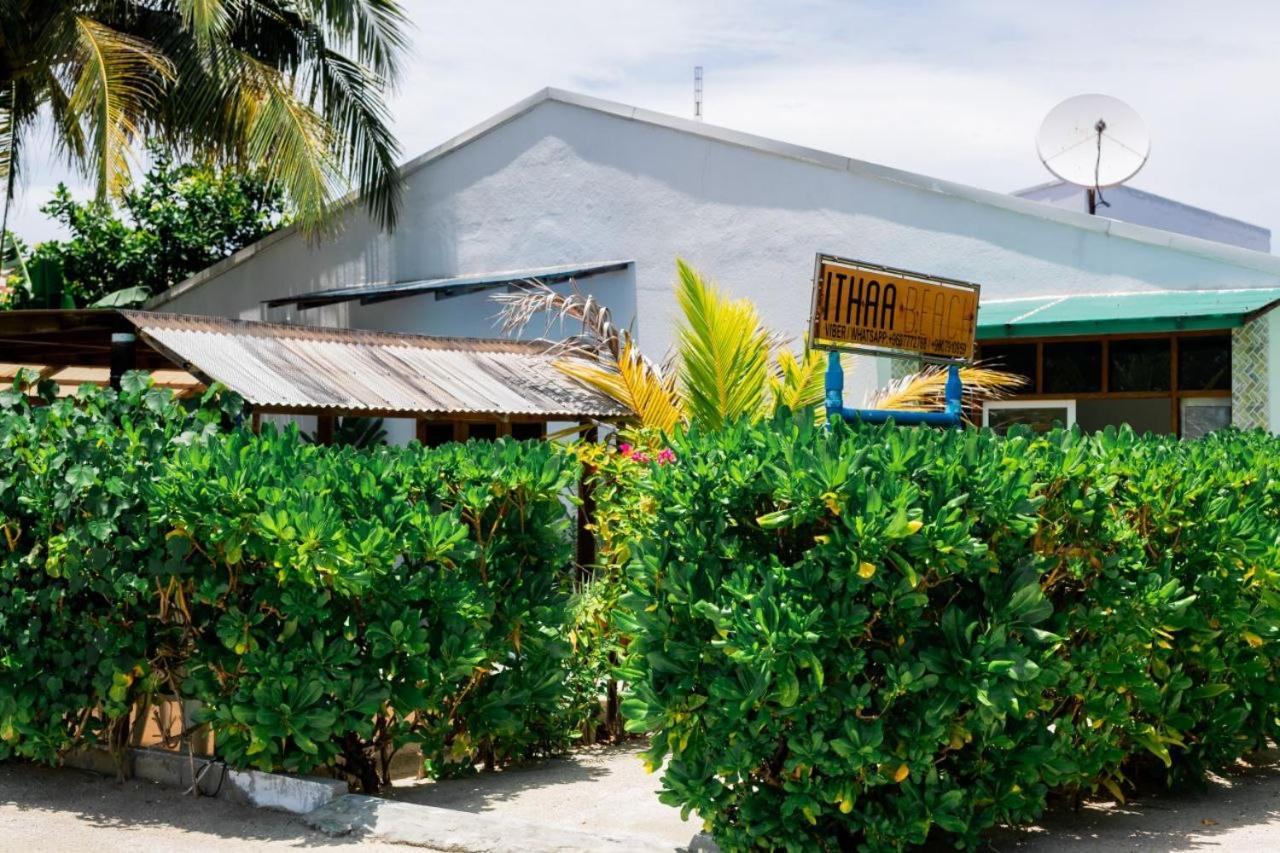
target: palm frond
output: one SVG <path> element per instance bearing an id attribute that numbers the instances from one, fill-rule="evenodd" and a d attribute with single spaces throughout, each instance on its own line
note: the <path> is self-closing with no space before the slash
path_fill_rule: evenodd
<path id="1" fill-rule="evenodd" d="M 150 42 L 115 30 L 91 18 L 76 15 L 73 19 L 74 33 L 74 59 L 66 69 L 71 82 L 67 110 L 74 120 L 91 128 L 93 163 L 100 199 L 116 194 L 129 182 L 132 143 L 140 134 L 140 125 L 159 100 L 163 87 L 174 75 L 172 63 Z"/>
<path id="2" fill-rule="evenodd" d="M 320 7 L 326 27 L 339 38 L 343 47 L 353 50 L 359 62 L 368 66 L 375 74 L 394 85 L 398 71 L 398 58 L 407 45 L 407 35 L 411 26 L 398 0 L 321 0 L 316 5 Z"/>
<path id="3" fill-rule="evenodd" d="M 828 359 L 828 352 L 806 348 L 798 356 L 789 349 L 779 349 L 776 354 L 775 368 L 769 378 L 769 413 L 773 414 L 782 406 L 794 412 L 813 409 L 816 422 L 825 422 L 825 372 Z M 851 357 L 840 355 L 841 360 L 847 372 L 850 367 Z"/>
<path id="4" fill-rule="evenodd" d="M 397 164 L 400 147 L 391 129 L 389 111 L 381 96 L 386 84 L 366 67 L 326 47 L 317 51 L 315 56 L 312 100 L 331 131 L 330 139 L 335 148 L 344 173 L 350 176 L 363 191 L 368 211 L 385 228 L 395 227 L 401 197 L 402 183 Z"/>
<path id="5" fill-rule="evenodd" d="M 932 365 L 904 377 L 873 393 L 867 404 L 869 408 L 900 410 L 941 410 L 945 403 L 945 387 L 948 375 L 947 367 Z M 1007 395 L 1026 383 L 1025 377 L 977 365 L 959 368 L 963 389 L 963 399 L 966 406 L 979 405 L 983 400 L 998 399 Z"/>
<path id="6" fill-rule="evenodd" d="M 319 113 L 297 97 L 289 83 L 277 68 L 261 62 L 251 55 L 241 52 L 241 85 L 239 91 L 239 119 L 246 131 L 248 157 L 251 162 L 263 164 L 268 178 L 282 186 L 295 206 L 299 219 L 315 228 L 326 221 L 330 205 L 343 183 L 340 163 L 334 149 L 331 128 Z"/>
<path id="7" fill-rule="evenodd" d="M 226 38 L 242 6 L 241 0 L 177 0 L 177 5 L 184 26 L 193 33 L 198 43 L 206 48 L 216 40 Z"/>
<path id="8" fill-rule="evenodd" d="M 498 317 L 503 334 L 518 335 L 539 315 L 545 318 L 544 336 L 550 334 L 554 326 L 561 325 L 568 319 L 581 324 L 581 333 L 556 344 L 561 351 L 590 358 L 607 356 L 616 362 L 621 357 L 625 332 L 614 325 L 610 310 L 592 296 L 579 291 L 576 287 L 568 294 L 562 294 L 540 282 L 525 282 L 516 292 L 494 294 L 489 298 L 501 306 Z"/>
<path id="9" fill-rule="evenodd" d="M 690 420 L 709 429 L 718 429 L 728 422 L 747 415 L 757 415 L 764 405 L 769 359 L 776 339 L 761 326 L 757 310 L 748 299 L 733 300 L 703 278 L 682 260 L 677 260 L 677 298 L 682 314 L 678 327 L 678 371 L 684 406 Z"/>
<path id="10" fill-rule="evenodd" d="M 682 421 L 682 414 L 674 382 L 656 372 L 651 364 L 627 341 L 618 360 L 613 366 L 576 359 L 564 359 L 556 362 L 556 367 L 566 375 L 617 400 L 635 412 L 638 424 L 643 427 L 669 431 Z"/>

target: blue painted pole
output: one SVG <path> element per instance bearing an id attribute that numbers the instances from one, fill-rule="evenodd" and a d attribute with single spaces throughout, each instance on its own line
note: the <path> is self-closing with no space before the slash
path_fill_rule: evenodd
<path id="1" fill-rule="evenodd" d="M 859 421 L 880 425 L 890 420 L 902 426 L 919 425 L 948 428 L 961 426 L 962 422 L 962 397 L 963 389 L 958 366 L 950 364 L 944 394 L 944 412 L 844 408 L 843 403 L 843 388 L 844 376 L 838 352 L 830 352 L 825 377 L 825 407 L 829 418 L 841 417 L 848 421 Z"/>

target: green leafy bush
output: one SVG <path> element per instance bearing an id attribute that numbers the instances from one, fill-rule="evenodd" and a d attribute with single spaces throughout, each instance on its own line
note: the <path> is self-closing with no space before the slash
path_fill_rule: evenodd
<path id="1" fill-rule="evenodd" d="M 1265 435 L 1226 433 L 1193 443 L 1123 432 L 996 436 L 988 432 L 845 427 L 823 431 L 785 417 L 768 424 L 738 424 L 716 434 L 689 432 L 672 440 L 678 463 L 656 467 L 636 485 L 654 498 L 653 536 L 635 542 L 623 626 L 632 636 L 624 672 L 634 689 L 623 709 L 633 730 L 653 731 L 650 766 L 663 765 L 663 800 L 698 812 L 726 849 L 901 849 L 941 837 L 971 848 L 991 825 L 1032 821 L 1053 794 L 1108 791 L 1120 797 L 1131 782 L 1156 772 L 1177 783 L 1247 752 L 1277 733 L 1276 643 L 1280 638 L 1278 575 L 1280 441 Z"/>
<path id="2" fill-rule="evenodd" d="M 17 392 L 7 392 L 0 416 L 0 553 L 0 757 L 13 754 L 49 761 L 85 742 L 123 746 L 131 709 L 162 695 L 197 701 L 223 758 L 233 766 L 308 771 L 327 766 L 371 791 L 386 783 L 392 753 L 409 743 L 421 748 L 427 772 L 439 775 L 563 749 L 600 710 L 592 686 L 574 677 L 570 627 L 574 618 L 569 510 L 562 498 L 576 477 L 576 462 L 554 445 L 540 442 L 476 442 L 439 448 L 326 448 L 309 444 L 295 432 L 216 430 L 219 413 L 191 414 L 135 373 L 122 394 L 85 389 L 80 398 L 32 408 Z"/>
<path id="3" fill-rule="evenodd" d="M 211 405 L 188 413 L 165 391 L 150 388 L 144 375 L 130 374 L 119 395 L 85 386 L 75 398 L 56 399 L 53 386 L 41 387 L 42 405 L 31 406 L 21 388 L 0 392 L 0 758 L 15 756 L 51 761 L 75 743 L 123 743 L 133 702 L 138 693 L 157 689 L 159 676 L 152 664 L 152 652 L 161 642 L 157 627 L 150 619 L 156 582 L 149 567 L 154 540 L 148 521 L 144 491 L 171 450 L 215 431 L 223 414 Z M 223 400 L 229 413 L 239 407 L 239 400 L 230 395 Z"/>

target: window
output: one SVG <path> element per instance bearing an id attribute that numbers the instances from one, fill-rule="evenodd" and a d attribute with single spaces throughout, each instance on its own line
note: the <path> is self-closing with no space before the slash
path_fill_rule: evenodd
<path id="1" fill-rule="evenodd" d="M 1181 410 L 1182 438 L 1187 439 L 1199 438 L 1213 431 L 1231 426 L 1231 399 L 1227 397 L 1215 397 L 1197 398 L 1189 397 L 1181 399 Z"/>
<path id="2" fill-rule="evenodd" d="M 1036 365 L 1037 361 L 1036 344 L 981 345 L 980 359 L 991 367 L 1025 377 L 1028 381 L 1027 388 L 1033 390 L 1036 382 Z"/>
<path id="3" fill-rule="evenodd" d="M 419 439 L 424 446 L 431 447 L 438 447 L 454 440 L 454 424 L 450 422 L 431 422 L 421 421 L 419 425 Z"/>
<path id="4" fill-rule="evenodd" d="M 1211 390 L 1231 390 L 1231 335 L 1207 336 L 1186 337 L 1178 339 L 1178 387 L 1182 390 L 1198 391 Z"/>
<path id="5" fill-rule="evenodd" d="M 1087 341 L 1044 343 L 1043 348 L 1043 391 L 1049 394 L 1076 393 L 1094 393 L 1102 390 L 1102 345 L 1100 341 Z"/>
<path id="6" fill-rule="evenodd" d="M 1108 392 L 1165 392 L 1171 390 L 1171 338 L 1152 338 L 1148 339 L 1119 339 L 1110 341 L 1108 348 Z"/>
<path id="7" fill-rule="evenodd" d="M 467 435 L 469 439 L 478 440 L 495 440 L 497 437 L 497 423 L 471 423 L 467 424 Z"/>
<path id="8" fill-rule="evenodd" d="M 986 401 L 983 406 L 983 424 L 1002 434 L 1014 425 L 1025 425 L 1037 432 L 1044 432 L 1057 427 L 1070 427 L 1076 423 L 1076 400 L 1005 400 L 1003 401 Z"/>
<path id="9" fill-rule="evenodd" d="M 517 440 L 523 440 L 540 439 L 545 437 L 545 423 L 541 422 L 517 422 L 511 423 L 511 437 Z"/>

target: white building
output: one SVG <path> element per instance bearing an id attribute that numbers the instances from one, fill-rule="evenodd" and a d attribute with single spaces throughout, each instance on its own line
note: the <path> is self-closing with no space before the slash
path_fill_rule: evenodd
<path id="1" fill-rule="evenodd" d="M 732 292 L 753 299 L 772 328 L 800 337 L 805 329 L 815 252 L 823 252 L 982 284 L 979 339 L 1034 347 L 1032 363 L 1022 349 L 1008 353 L 1038 371 L 1071 357 L 1052 341 L 1063 336 L 1166 336 L 1170 371 L 1177 363 L 1175 332 L 1193 325 L 1197 334 L 1236 335 L 1238 352 L 1228 358 L 1232 375 L 1248 364 L 1251 388 L 1261 387 L 1264 400 L 1235 406 L 1237 423 L 1280 428 L 1280 331 L 1270 335 L 1270 316 L 1251 323 L 1280 296 L 1280 260 L 1262 252 L 974 188 L 564 91 L 547 88 L 405 165 L 406 187 L 400 225 L 393 234 L 381 233 L 358 205 L 344 210 L 340 234 L 315 245 L 293 229 L 284 229 L 154 298 L 153 310 L 458 336 L 494 335 L 493 306 L 485 293 L 538 269 L 595 272 L 579 282 L 611 308 L 618 322 L 634 327 L 645 350 L 660 356 L 674 343 L 674 259 L 681 256 Z M 1056 300 L 1044 298 L 1023 310 L 999 300 L 1070 295 L 1171 293 L 1143 303 L 1146 323 L 1079 324 L 1080 311 L 1127 312 L 1112 298 L 1072 303 L 1076 326 L 1029 322 Z M 1085 381 L 1078 391 L 1036 375 L 1036 397 L 1054 401 L 1111 398 L 1104 367 L 1100 381 Z M 1151 427 L 1178 432 L 1184 388 L 1156 388 L 1141 393 L 1166 402 L 1170 420 L 1144 416 Z M 850 402 L 891 372 L 867 357 L 850 378 Z M 1257 288 L 1224 309 L 1205 293 L 1185 305 L 1179 293 Z M 1222 417 L 1241 383 L 1209 389 Z M 1110 345 L 1099 338 L 1097 356 L 1107 365 Z M 1249 358 L 1241 355 L 1247 323 Z"/>
<path id="2" fill-rule="evenodd" d="M 1271 234 L 1269 229 L 1189 205 L 1128 186 L 1118 186 L 1105 189 L 1101 194 L 1107 205 L 1098 207 L 1098 214 L 1109 218 L 1190 236 L 1198 237 L 1262 252 L 1271 252 Z M 1016 196 L 1080 212 L 1088 212 L 1088 194 L 1084 188 L 1060 180 L 1056 180 L 1016 192 Z"/>

